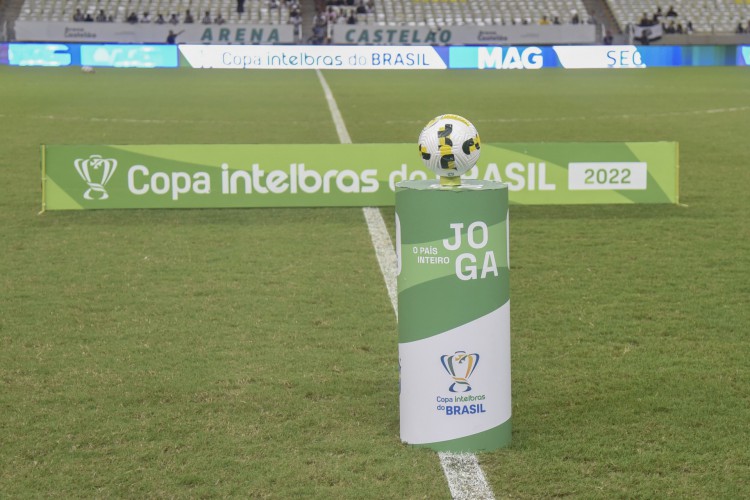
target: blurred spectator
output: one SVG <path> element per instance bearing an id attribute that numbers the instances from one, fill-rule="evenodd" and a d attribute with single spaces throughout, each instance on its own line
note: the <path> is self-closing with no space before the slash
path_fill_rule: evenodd
<path id="1" fill-rule="evenodd" d="M 103 9 L 100 9 L 100 10 L 95 19 L 97 23 L 98 22 L 107 22 L 107 17 Z"/>
<path id="2" fill-rule="evenodd" d="M 87 13 L 84 18 L 84 22 L 94 22 L 94 17 L 89 13 Z"/>
<path id="3" fill-rule="evenodd" d="M 244 13 L 244 8 L 245 0 L 237 0 L 237 12 L 241 14 L 242 13 Z"/>
<path id="4" fill-rule="evenodd" d="M 743 22 L 739 22 L 735 31 L 735 33 L 740 34 L 746 33 L 745 32 L 744 27 L 742 23 Z"/>
<path id="5" fill-rule="evenodd" d="M 301 42 L 301 31 L 302 19 L 300 14 L 298 10 L 294 10 L 290 15 L 290 21 L 292 25 L 293 23 L 294 42 L 297 43 Z"/>
<path id="6" fill-rule="evenodd" d="M 314 20 L 313 29 L 312 27 L 313 33 L 311 37 L 308 42 L 312 44 L 317 45 L 325 43 L 327 24 L 327 20 L 326 13 L 322 11 L 319 11 Z"/>
<path id="7" fill-rule="evenodd" d="M 165 24 L 166 22 L 162 14 L 158 12 L 156 20 L 154 21 L 156 25 L 157 24 Z"/>
<path id="8" fill-rule="evenodd" d="M 167 44 L 175 44 L 176 42 L 177 37 L 185 31 L 181 31 L 176 33 L 174 31 L 170 30 L 169 31 L 166 41 Z"/>
<path id="9" fill-rule="evenodd" d="M 652 21 L 649 17 L 646 12 L 644 12 L 638 24 L 639 27 L 647 27 L 652 25 Z"/>
<path id="10" fill-rule="evenodd" d="M 185 14 L 185 16 L 183 20 L 183 23 L 188 24 L 194 23 L 194 19 L 189 9 L 186 9 Z"/>
<path id="11" fill-rule="evenodd" d="M 558 16 L 555 16 L 553 22 L 554 25 L 561 25 L 561 22 Z"/>
<path id="12" fill-rule="evenodd" d="M 548 25 L 551 23 L 546 15 L 543 15 L 539 21 L 539 25 Z"/>
<path id="13" fill-rule="evenodd" d="M 325 27 L 317 25 L 313 25 L 313 36 L 309 39 L 309 43 L 315 45 L 319 45 L 324 43 L 325 35 Z"/>
<path id="14" fill-rule="evenodd" d="M 350 9 L 349 14 L 346 21 L 347 24 L 352 25 L 357 24 L 357 18 L 355 14 L 355 10 L 354 9 Z"/>
<path id="15" fill-rule="evenodd" d="M 649 45 L 650 43 L 650 37 L 652 33 L 650 29 L 643 29 L 641 33 L 641 37 L 636 39 L 643 45 Z"/>
<path id="16" fill-rule="evenodd" d="M 173 25 L 175 25 L 179 24 L 179 18 L 178 20 L 177 14 L 173 13 L 173 15 L 172 13 L 168 22 Z"/>
<path id="17" fill-rule="evenodd" d="M 138 23 L 138 17 L 136 13 L 135 12 L 131 12 L 126 19 L 126 22 L 133 24 Z"/>
<path id="18" fill-rule="evenodd" d="M 219 12 L 214 20 L 214 23 L 218 25 L 224 24 L 226 21 L 222 16 Z"/>
<path id="19" fill-rule="evenodd" d="M 613 43 L 613 36 L 611 32 L 607 31 L 603 39 L 603 44 L 606 45 L 612 45 Z"/>
<path id="20" fill-rule="evenodd" d="M 141 23 L 151 23 L 151 20 L 149 12 L 144 12 L 140 20 Z"/>
<path id="21" fill-rule="evenodd" d="M 205 13 L 202 19 L 202 24 L 211 24 L 212 22 L 211 16 L 209 11 L 205 11 Z"/>
<path id="22" fill-rule="evenodd" d="M 83 22 L 84 20 L 84 16 L 81 10 L 82 9 L 76 9 L 76 11 L 73 16 L 73 21 L 78 22 Z"/>
<path id="23" fill-rule="evenodd" d="M 335 24 L 337 20 L 338 16 L 338 10 L 333 7 L 334 6 L 329 6 L 326 14 L 325 19 L 328 23 Z"/>
<path id="24" fill-rule="evenodd" d="M 674 10 L 673 6 L 670 6 L 666 14 L 666 17 L 677 17 L 678 13 Z"/>
<path id="25" fill-rule="evenodd" d="M 356 13 L 359 14 L 367 14 L 368 12 L 367 6 L 365 5 L 364 0 L 359 0 L 359 3 L 356 9 Z"/>
<path id="26" fill-rule="evenodd" d="M 571 20 L 571 24 L 575 24 L 574 25 L 580 24 L 580 17 L 577 11 L 574 10 L 573 13 Z"/>

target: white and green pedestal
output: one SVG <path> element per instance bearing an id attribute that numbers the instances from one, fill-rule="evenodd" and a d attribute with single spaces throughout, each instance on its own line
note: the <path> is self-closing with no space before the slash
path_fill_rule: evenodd
<path id="1" fill-rule="evenodd" d="M 405 181 L 396 186 L 396 208 L 398 267 L 398 296 L 401 440 L 409 444 L 424 446 L 440 451 L 472 452 L 508 447 L 511 440 L 511 399 L 508 224 L 508 190 L 506 184 L 466 180 L 458 187 L 444 188 L 436 181 Z"/>

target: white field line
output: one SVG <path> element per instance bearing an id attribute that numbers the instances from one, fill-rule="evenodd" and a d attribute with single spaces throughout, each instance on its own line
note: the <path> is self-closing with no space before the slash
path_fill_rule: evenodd
<path id="1" fill-rule="evenodd" d="M 344 144 L 351 144 L 351 139 L 342 116 L 339 110 L 335 99 L 321 71 L 316 68 L 316 73 L 324 92 L 329 108 L 333 120 L 341 143 Z"/>
<path id="2" fill-rule="evenodd" d="M 592 116 L 526 117 L 515 117 L 475 120 L 476 123 L 504 123 L 508 124 L 523 123 L 564 122 L 602 120 L 639 120 L 655 118 L 685 117 L 744 112 L 750 111 L 750 106 L 739 106 L 733 107 L 648 113 L 634 113 L 607 115 L 599 114 Z M 45 120 L 67 122 L 76 122 L 140 124 L 167 124 L 232 125 L 255 124 L 256 122 L 240 120 L 236 121 L 222 120 L 187 120 L 165 119 L 124 118 L 110 117 L 88 117 L 65 115 L 13 115 L 0 113 L 0 119 L 20 119 Z M 413 124 L 420 127 L 425 124 L 421 121 L 416 120 L 410 121 L 398 120 L 400 121 L 385 121 L 384 124 Z M 321 80 L 321 84 L 326 89 L 325 80 Z M 348 133 L 344 127 L 343 131 L 348 139 Z"/>
<path id="3" fill-rule="evenodd" d="M 608 115 L 598 114 L 594 116 L 589 116 L 581 115 L 577 116 L 537 117 L 511 117 L 505 118 L 499 117 L 488 119 L 483 119 L 473 120 L 477 123 L 501 123 L 508 124 L 531 123 L 560 122 L 567 122 L 601 120 L 637 120 L 661 118 L 669 118 L 697 116 L 744 112 L 750 111 L 750 106 L 739 106 L 735 107 L 704 109 L 661 112 L 639 113 L 628 113 Z M 402 121 L 385 121 L 384 124 L 396 124 L 413 123 L 421 126 L 422 122 L 416 121 Z"/>
<path id="4" fill-rule="evenodd" d="M 457 500 L 492 500 L 494 496 L 475 455 L 467 453 L 453 453 L 442 452 L 438 454 L 452 497 Z M 368 228 L 379 265 L 384 278 L 389 297 L 395 313 L 397 316 L 397 282 L 396 277 L 397 263 L 395 250 L 379 209 L 375 207 L 364 207 L 363 212 Z M 347 144 L 352 142 L 334 97 L 324 77 L 320 71 L 316 70 L 317 75 L 325 94 L 334 123 L 341 143 Z"/>
<path id="5" fill-rule="evenodd" d="M 160 119 L 112 117 L 92 117 L 68 115 L 36 114 L 29 114 L 17 115 L 0 113 L 0 119 L 27 120 L 42 120 L 64 122 L 117 123 L 115 124 L 158 125 L 247 125 L 257 124 L 257 121 L 241 120 L 224 120 L 202 119 L 195 120 L 187 119 Z M 309 120 L 303 121 L 293 121 L 287 122 L 295 125 L 306 124 L 310 124 Z M 329 122 L 321 120 L 320 124 L 321 126 Z"/>
<path id="6" fill-rule="evenodd" d="M 494 496 L 475 455 L 467 453 L 454 453 L 440 452 L 439 455 L 442 467 L 448 483 L 453 499 L 458 500 L 494 500 Z"/>
<path id="7" fill-rule="evenodd" d="M 381 213 L 377 207 L 363 207 L 363 211 L 372 242 L 380 269 L 385 281 L 387 292 L 396 316 L 398 319 L 397 296 L 397 257 L 389 234 Z"/>

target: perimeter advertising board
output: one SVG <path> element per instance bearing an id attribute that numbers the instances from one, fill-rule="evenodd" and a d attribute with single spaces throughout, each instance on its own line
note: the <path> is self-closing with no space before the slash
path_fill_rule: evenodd
<path id="1" fill-rule="evenodd" d="M 196 68 L 241 69 L 448 69 L 444 48 L 435 48 L 427 46 L 402 47 L 394 46 L 369 46 L 365 47 L 353 46 L 247 46 L 191 45 L 180 47 L 180 52 L 191 67 Z"/>
<path id="2" fill-rule="evenodd" d="M 466 45 L 561 44 L 588 44 L 596 42 L 596 26 L 588 24 L 544 25 L 529 24 L 480 26 L 468 25 L 439 27 L 420 26 L 334 25 L 332 40 L 333 44 L 356 44 L 365 45 L 369 44 L 402 45 Z"/>
<path id="3" fill-rule="evenodd" d="M 395 184 L 401 181 L 434 178 L 425 170 L 414 144 L 338 144 L 266 145 L 117 145 L 42 146 L 43 210 L 152 208 L 289 207 L 336 206 L 389 206 L 395 203 Z M 464 178 L 508 183 L 511 204 L 528 204 L 678 203 L 678 144 L 673 142 L 650 143 L 483 143 L 481 161 Z"/>
<path id="4" fill-rule="evenodd" d="M 737 49 L 737 60 L 736 62 L 738 66 L 750 66 L 750 44 L 745 46 L 739 46 Z"/>
<path id="5" fill-rule="evenodd" d="M 40 66 L 55 67 L 78 66 L 108 67 L 125 68 L 176 68 L 179 64 L 178 52 L 175 46 L 157 44 L 157 45 L 77 44 L 46 43 L 13 43 L 9 45 L 8 60 L 9 64 L 19 66 Z"/>
<path id="6" fill-rule="evenodd" d="M 185 45 L 178 48 L 189 65 L 196 68 L 257 69 L 484 69 L 488 70 L 533 69 L 560 67 L 568 69 L 640 69 L 649 67 L 734 65 L 738 63 L 742 50 L 733 46 L 642 46 L 630 45 L 538 46 L 534 45 L 484 46 L 375 45 L 367 46 L 275 46 Z"/>
<path id="7" fill-rule="evenodd" d="M 87 66 L 132 68 L 176 67 L 180 65 L 197 68 L 240 69 L 368 69 L 389 70 L 412 69 L 473 69 L 494 70 L 535 69 L 560 67 L 568 69 L 589 68 L 614 69 L 641 69 L 651 67 L 689 66 L 747 66 L 750 61 L 750 46 L 644 46 L 628 45 L 606 46 L 601 45 L 561 46 L 512 45 L 506 46 L 454 46 L 380 45 L 376 46 L 244 45 L 154 45 L 50 43 L 12 43 L 0 45 L 0 63 L 21 66 Z"/>

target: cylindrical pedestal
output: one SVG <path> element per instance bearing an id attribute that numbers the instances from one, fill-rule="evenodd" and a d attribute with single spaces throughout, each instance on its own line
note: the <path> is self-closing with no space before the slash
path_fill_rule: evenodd
<path id="1" fill-rule="evenodd" d="M 510 321 L 508 231 L 508 190 L 505 184 L 482 181 L 464 181 L 460 187 L 443 188 L 436 181 L 405 181 L 398 184 L 396 191 L 396 213 L 398 264 L 398 297 L 401 440 L 409 444 L 426 446 L 439 451 L 470 452 L 495 449 L 510 445 L 511 432 Z"/>

